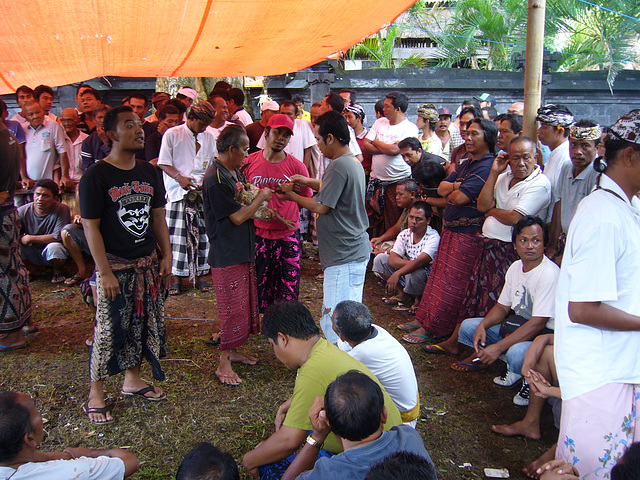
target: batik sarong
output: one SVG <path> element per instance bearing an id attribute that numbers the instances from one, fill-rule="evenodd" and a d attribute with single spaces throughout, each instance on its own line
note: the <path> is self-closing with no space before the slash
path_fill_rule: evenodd
<path id="1" fill-rule="evenodd" d="M 239 264 L 223 267 L 212 268 L 212 276 L 215 287 L 217 304 L 221 322 L 220 337 L 220 350 L 226 350 L 234 349 L 244 344 L 251 334 L 259 334 L 260 326 L 257 295 L 255 266 L 253 262 Z"/>
<path id="2" fill-rule="evenodd" d="M 562 410 L 556 456 L 575 466 L 579 471 L 581 479 L 585 480 L 610 478 L 610 471 L 631 444 L 640 440 L 640 432 L 637 425 L 640 402 L 640 385 L 617 383 L 611 383 L 579 396 L 562 402 Z"/>
<path id="3" fill-rule="evenodd" d="M 420 304 L 416 313 L 416 319 L 429 334 L 436 337 L 443 337 L 448 336 L 453 332 L 462 310 L 462 305 L 469 280 L 477 260 L 482 251 L 482 247 L 476 234 L 455 233 L 448 229 L 444 229 L 428 280 Z"/>
<path id="4" fill-rule="evenodd" d="M 19 230 L 20 220 L 16 209 L 12 207 L 4 208 L 0 207 L 1 222 L 0 229 L 0 334 L 14 332 L 21 329 L 29 319 L 31 315 L 31 294 L 29 286 L 27 270 L 22 261 L 20 253 Z"/>
<path id="5" fill-rule="evenodd" d="M 101 283 L 101 275 L 97 274 L 97 293 L 98 299 L 94 335 L 94 341 L 90 356 L 90 381 L 99 381 L 139 365 L 143 357 L 149 361 L 155 380 L 164 380 L 165 375 L 158 360 L 165 356 L 166 328 L 164 316 L 164 287 L 159 276 L 158 261 L 155 255 L 132 260 L 128 260 L 108 255 L 109 263 L 115 276 L 118 281 L 121 293 L 112 301 L 106 298 Z"/>
<path id="6" fill-rule="evenodd" d="M 278 302 L 298 299 L 301 270 L 300 266 L 301 242 L 299 232 L 293 232 L 288 236 L 281 239 L 268 239 L 256 235 L 255 264 L 257 280 L 258 303 L 261 313 L 270 305 Z"/>

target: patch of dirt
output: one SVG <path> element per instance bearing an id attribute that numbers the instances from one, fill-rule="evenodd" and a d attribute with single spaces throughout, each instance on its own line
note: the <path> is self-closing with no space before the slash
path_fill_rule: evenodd
<path id="1" fill-rule="evenodd" d="M 69 446 L 85 446 L 91 448 L 128 447 L 143 462 L 134 479 L 173 479 L 181 459 L 194 443 L 207 440 L 230 452 L 240 464 L 242 455 L 272 433 L 274 416 L 279 405 L 291 394 L 296 373 L 286 369 L 275 357 L 267 341 L 259 335 L 251 338 L 243 349 L 261 359 L 255 367 L 239 365 L 236 370 L 244 381 L 240 387 L 223 387 L 214 376 L 219 351 L 202 341 L 219 329 L 214 292 L 204 293 L 189 289 L 167 301 L 167 316 L 175 318 L 210 319 L 214 321 L 168 319 L 167 357 L 161 361 L 168 379 L 160 385 L 167 393 L 169 401 L 154 403 L 122 396 L 120 392 L 122 376 L 113 377 L 105 383 L 109 406 L 117 421 L 103 426 L 91 424 L 80 411 L 88 393 L 88 349 L 83 343 L 92 334 L 93 312 L 82 300 L 79 288 L 50 285 L 48 276 L 32 282 L 34 322 L 41 330 L 29 336 L 27 349 L 0 354 L 0 387 L 36 395 L 38 407 L 45 419 L 46 438 L 41 447 L 42 451 L 54 451 Z M 427 356 L 418 346 L 406 345 L 413 361 L 420 388 L 421 414 L 417 427 L 436 466 L 440 480 L 484 478 L 483 468 L 508 468 L 512 478 L 525 478 L 522 468 L 545 452 L 557 439 L 550 408 L 544 407 L 541 440 L 535 441 L 518 437 L 506 438 L 491 432 L 490 424 L 515 422 L 524 416 L 526 409 L 514 405 L 511 400 L 518 389 L 501 389 L 493 385 L 492 378 L 503 373 L 505 366 L 501 361 L 482 372 L 460 373 L 448 368 L 455 359 L 449 356 Z M 402 334 L 394 326 L 415 318 L 383 304 L 384 291 L 373 275 L 368 273 L 363 302 L 371 309 L 375 321 L 400 339 Z M 314 277 L 321 272 L 319 262 L 304 260 L 300 298 L 319 319 L 322 305 L 322 281 Z M 151 379 L 150 369 L 144 365 L 142 376 Z M 243 478 L 249 478 L 241 468 Z"/>

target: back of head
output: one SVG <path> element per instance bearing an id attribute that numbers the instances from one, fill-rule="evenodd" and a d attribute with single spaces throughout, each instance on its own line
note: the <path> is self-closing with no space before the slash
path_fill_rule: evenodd
<path id="1" fill-rule="evenodd" d="M 181 115 L 185 115 L 187 108 L 183 101 L 178 100 L 180 99 L 174 98 L 176 99 L 171 99 L 167 101 L 166 105 L 172 105 L 176 107 L 179 111 Z"/>
<path id="2" fill-rule="evenodd" d="M 497 110 L 493 107 L 492 106 L 488 106 L 486 107 L 482 107 L 483 115 L 485 112 L 487 117 L 488 116 L 490 120 L 494 121 L 498 114 Z"/>
<path id="3" fill-rule="evenodd" d="M 366 339 L 371 332 L 372 318 L 371 313 L 365 305 L 357 301 L 346 300 L 337 304 L 334 310 L 334 320 L 337 331 L 343 335 L 349 340 L 355 342 L 360 342 Z"/>
<path id="4" fill-rule="evenodd" d="M 369 471 L 365 480 L 409 480 L 407 479 L 434 480 L 438 478 L 433 464 L 423 457 L 406 451 L 400 451 L 386 457 L 383 461 L 373 466 Z"/>
<path id="5" fill-rule="evenodd" d="M 198 444 L 186 455 L 178 469 L 176 476 L 176 480 L 240 480 L 238 468 L 232 456 L 228 453 L 223 452 L 211 444 L 204 442 Z"/>
<path id="6" fill-rule="evenodd" d="M 180 112 L 178 108 L 174 105 L 170 104 L 166 104 L 165 106 L 161 108 L 158 112 L 158 118 L 161 120 L 165 120 L 167 115 L 179 115 L 180 117 Z"/>
<path id="7" fill-rule="evenodd" d="M 327 418 L 334 434 L 353 442 L 362 440 L 373 434 L 381 427 L 381 416 L 384 406 L 384 399 L 382 391 L 379 385 L 364 373 L 356 370 L 352 370 L 336 378 L 327 388 L 324 401 Z"/>
<path id="8" fill-rule="evenodd" d="M 611 470 L 611 480 L 637 480 L 640 476 L 640 442 L 635 442 L 629 446 L 625 453 Z"/>
<path id="9" fill-rule="evenodd" d="M 443 165 L 436 158 L 431 160 L 421 161 L 412 169 L 412 174 L 416 182 L 425 187 L 432 188 L 437 187 L 446 176 L 446 171 Z"/>
<path id="10" fill-rule="evenodd" d="M 231 88 L 228 93 L 229 93 L 229 98 L 232 99 L 237 106 L 241 106 L 244 104 L 245 100 L 245 95 L 242 89 L 238 88 Z"/>
<path id="11" fill-rule="evenodd" d="M 345 101 L 343 97 L 338 94 L 334 92 L 330 92 L 325 98 L 326 104 L 331 107 L 332 110 L 341 114 L 343 113 L 345 106 Z"/>
<path id="12" fill-rule="evenodd" d="M 231 89 L 232 87 L 232 85 L 225 81 L 219 81 L 214 85 L 213 90 L 223 90 L 227 91 Z"/>
<path id="13" fill-rule="evenodd" d="M 324 140 L 326 142 L 329 134 L 333 135 L 336 140 L 342 145 L 345 146 L 349 144 L 350 138 L 350 134 L 347 122 L 343 115 L 335 111 L 327 111 L 317 119 L 318 133 Z"/>
<path id="14" fill-rule="evenodd" d="M 615 124 L 610 127 L 604 142 L 605 150 L 605 159 L 599 158 L 594 162 L 594 168 L 599 172 L 604 173 L 608 165 L 616 162 L 620 152 L 630 147 L 636 151 L 640 151 L 640 109 L 635 109 L 619 117 Z"/>
<path id="15" fill-rule="evenodd" d="M 479 101 L 475 99 L 467 99 L 469 100 L 464 100 L 461 105 L 464 108 L 468 106 L 472 106 L 476 108 L 476 110 L 481 111 L 482 107 Z"/>
<path id="16" fill-rule="evenodd" d="M 28 409 L 18 401 L 18 395 L 14 392 L 0 392 L 0 462 L 6 463 L 16 458 L 22 449 L 25 435 L 33 431 L 30 421 L 30 414 Z"/>
<path id="17" fill-rule="evenodd" d="M 276 343 L 278 336 L 278 332 L 297 339 L 306 340 L 319 335 L 319 330 L 310 312 L 301 302 L 291 300 L 275 304 L 267 309 L 264 316 L 262 328 L 262 333 L 266 338 L 271 339 Z"/>
<path id="18" fill-rule="evenodd" d="M 247 137 L 246 130 L 242 126 L 234 125 L 226 125 L 220 133 L 216 142 L 217 149 L 219 154 L 228 152 L 229 148 L 233 146 L 238 149 L 240 149 L 242 145 L 243 139 Z"/>

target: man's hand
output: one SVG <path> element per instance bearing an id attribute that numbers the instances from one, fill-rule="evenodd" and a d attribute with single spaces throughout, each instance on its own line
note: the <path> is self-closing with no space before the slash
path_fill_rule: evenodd
<path id="1" fill-rule="evenodd" d="M 106 144 L 108 143 L 108 138 L 104 129 L 104 127 L 100 127 L 96 126 L 96 132 L 101 141 Z"/>
<path id="2" fill-rule="evenodd" d="M 162 121 L 161 120 L 158 124 L 157 130 L 160 135 L 162 136 L 168 129 L 167 125 Z"/>
<path id="3" fill-rule="evenodd" d="M 473 345 L 476 352 L 477 353 L 485 347 L 486 343 L 486 330 L 481 322 L 476 329 L 474 334 L 473 341 Z"/>
<path id="4" fill-rule="evenodd" d="M 179 183 L 180 187 L 184 189 L 185 190 L 194 190 L 196 189 L 195 180 L 193 177 L 187 177 L 180 174 L 178 174 L 174 179 Z"/>
<path id="5" fill-rule="evenodd" d="M 82 219 L 80 215 L 75 215 L 73 219 L 72 220 L 72 224 L 80 228 L 83 228 L 82 221 Z"/>
<path id="6" fill-rule="evenodd" d="M 254 468 L 248 469 L 245 468 L 247 472 L 248 473 L 254 478 L 259 478 L 259 467 Z"/>
<path id="7" fill-rule="evenodd" d="M 372 247 L 375 248 L 379 246 L 379 245 L 383 243 L 383 240 L 381 240 L 381 237 L 375 237 L 371 239 L 371 241 Z"/>
<path id="8" fill-rule="evenodd" d="M 397 291 L 397 287 L 400 279 L 400 274 L 399 276 L 397 271 L 396 271 L 387 279 L 386 286 L 386 293 L 394 295 Z"/>
<path id="9" fill-rule="evenodd" d="M 69 176 L 64 176 L 60 179 L 59 186 L 63 189 L 72 189 L 74 186 L 75 182 L 68 177 Z"/>
<path id="10" fill-rule="evenodd" d="M 567 463 L 562 459 L 556 459 L 546 463 L 537 469 L 536 473 L 541 474 L 540 479 L 543 480 L 579 480 L 579 473 L 575 466 Z"/>
<path id="11" fill-rule="evenodd" d="M 103 275 L 101 273 L 101 279 L 100 283 L 103 290 L 106 298 L 111 301 L 114 301 L 119 294 L 121 293 L 118 282 L 115 276 L 112 272 L 110 272 Z"/>
<path id="12" fill-rule="evenodd" d="M 256 197 L 256 199 L 260 199 L 261 202 L 271 200 L 272 196 L 272 190 L 269 188 L 262 188 L 259 192 Z"/>
<path id="13" fill-rule="evenodd" d="M 509 164 L 509 155 L 504 152 L 496 156 L 492 165 L 492 171 L 498 174 L 504 172 L 507 168 Z"/>
<path id="14" fill-rule="evenodd" d="M 477 350 L 477 355 L 481 362 L 486 365 L 489 365 L 495 362 L 500 356 L 504 352 L 496 345 L 498 344 L 494 344 L 487 347 Z"/>
<path id="15" fill-rule="evenodd" d="M 276 414 L 275 421 L 275 431 L 278 431 L 282 426 L 286 416 L 291 404 L 291 397 L 286 401 L 280 405 Z"/>
<path id="16" fill-rule="evenodd" d="M 312 437 L 313 439 L 322 443 L 331 431 L 331 428 L 326 417 L 326 412 L 324 408 L 324 397 L 316 397 L 309 410 L 308 415 L 313 427 L 313 432 Z"/>
<path id="17" fill-rule="evenodd" d="M 159 275 L 164 284 L 165 288 L 169 288 L 171 273 L 172 260 L 172 256 L 168 255 L 160 259 L 159 266 Z"/>
<path id="18" fill-rule="evenodd" d="M 309 183 L 310 178 L 304 176 L 299 174 L 295 174 L 290 177 L 290 181 L 295 184 L 303 186 L 308 186 L 308 181 Z"/>
<path id="19" fill-rule="evenodd" d="M 27 234 L 26 234 L 19 238 L 22 245 L 27 246 L 31 246 L 32 240 L 32 236 Z"/>
<path id="20" fill-rule="evenodd" d="M 35 184 L 35 181 L 27 177 L 28 178 L 23 178 L 21 182 L 23 190 L 24 189 L 32 189 Z"/>

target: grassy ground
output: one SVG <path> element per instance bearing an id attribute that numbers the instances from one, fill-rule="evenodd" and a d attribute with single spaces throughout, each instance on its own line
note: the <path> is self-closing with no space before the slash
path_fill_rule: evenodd
<path id="1" fill-rule="evenodd" d="M 296 372 L 289 371 L 276 359 L 265 339 L 253 336 L 246 345 L 246 351 L 261 358 L 258 366 L 234 366 L 245 382 L 239 387 L 222 387 L 213 373 L 217 363 L 218 349 L 205 345 L 202 340 L 219 329 L 219 322 L 168 320 L 168 356 L 161 361 L 167 377 L 161 386 L 167 393 L 169 401 L 155 403 L 120 395 L 122 376 L 115 377 L 104 383 L 109 405 L 116 421 L 104 426 L 91 424 L 80 410 L 88 392 L 88 350 L 83 343 L 92 332 L 92 313 L 82 301 L 78 288 L 52 286 L 46 277 L 33 282 L 34 323 L 41 327 L 38 333 L 30 335 L 28 349 L 0 354 L 0 389 L 11 389 L 38 396 L 36 402 L 45 419 L 46 438 L 41 447 L 43 451 L 59 450 L 67 446 L 82 446 L 94 448 L 127 447 L 142 460 L 140 470 L 132 479 L 173 479 L 181 459 L 195 442 L 208 441 L 229 452 L 240 462 L 242 455 L 271 434 L 276 408 L 291 394 Z M 413 360 L 420 388 L 421 414 L 417 427 L 442 479 L 463 479 L 484 478 L 483 467 L 508 468 L 512 478 L 525 478 L 520 469 L 544 452 L 557 439 L 549 408 L 544 411 L 542 441 L 502 437 L 490 432 L 492 423 L 510 423 L 524 417 L 525 410 L 512 404 L 511 399 L 517 391 L 495 388 L 490 380 L 504 369 L 503 364 L 492 366 L 485 372 L 459 373 L 448 368 L 454 358 L 446 356 L 427 357 L 417 346 L 406 346 Z M 217 318 L 214 294 L 189 291 L 168 300 L 167 315 L 172 317 Z M 365 289 L 365 302 L 373 312 L 375 320 L 399 338 L 401 333 L 392 327 L 407 320 L 407 313 L 393 310 L 381 303 L 382 290 L 373 277 L 368 277 Z M 322 283 L 314 277 L 321 271 L 317 262 L 305 259 L 300 299 L 311 309 L 315 318 L 319 318 L 322 298 Z M 150 368 L 143 366 L 143 378 L 151 379 Z"/>

